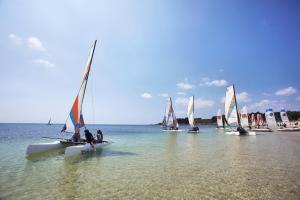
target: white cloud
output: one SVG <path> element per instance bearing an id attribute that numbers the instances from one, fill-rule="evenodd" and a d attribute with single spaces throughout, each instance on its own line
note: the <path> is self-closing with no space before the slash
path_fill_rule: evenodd
<path id="1" fill-rule="evenodd" d="M 142 98 L 148 99 L 152 98 L 152 95 L 146 92 L 142 94 L 141 95 Z"/>
<path id="2" fill-rule="evenodd" d="M 273 110 L 277 111 L 281 109 L 281 108 L 292 109 L 296 108 L 297 107 L 293 106 L 285 101 L 283 100 L 274 100 L 264 99 L 260 101 L 249 105 L 249 110 L 256 112 L 257 111 L 265 112 L 266 109 L 271 107 Z"/>
<path id="3" fill-rule="evenodd" d="M 11 33 L 11 34 L 8 35 L 8 36 L 11 40 L 12 41 L 17 45 L 21 45 L 22 43 L 22 38 L 16 35 Z"/>
<path id="4" fill-rule="evenodd" d="M 55 66 L 55 65 L 47 60 L 41 59 L 36 59 L 32 61 L 34 62 L 33 63 L 44 66 L 44 67 L 49 68 L 54 68 Z"/>
<path id="5" fill-rule="evenodd" d="M 243 102 L 245 103 L 250 102 L 252 101 L 247 92 L 242 92 L 237 94 L 236 95 L 237 101 L 239 102 Z M 222 102 L 220 103 L 225 103 L 225 96 L 223 96 L 220 101 Z"/>
<path id="6" fill-rule="evenodd" d="M 177 86 L 177 88 L 187 90 L 191 89 L 195 86 L 194 85 L 187 83 L 181 82 L 176 84 Z"/>
<path id="7" fill-rule="evenodd" d="M 187 94 L 183 92 L 178 92 L 175 94 L 185 96 Z"/>
<path id="8" fill-rule="evenodd" d="M 279 90 L 275 92 L 276 95 L 283 96 L 289 96 L 293 94 L 297 93 L 297 89 L 293 87 L 286 87 L 288 88 L 284 88 Z"/>
<path id="9" fill-rule="evenodd" d="M 251 100 L 251 98 L 250 98 L 248 93 L 246 92 L 240 92 L 242 93 L 238 93 L 236 97 L 238 102 L 250 102 Z"/>
<path id="10" fill-rule="evenodd" d="M 300 96 L 295 99 L 298 101 L 300 101 Z"/>
<path id="11" fill-rule="evenodd" d="M 169 96 L 168 93 L 160 93 L 162 94 L 158 94 L 158 96 L 162 97 L 166 97 L 165 98 Z"/>
<path id="12" fill-rule="evenodd" d="M 27 39 L 28 45 L 29 47 L 36 50 L 40 51 L 44 51 L 42 52 L 46 51 L 46 49 L 43 45 L 41 41 L 36 37 L 30 37 Z"/>
<path id="13" fill-rule="evenodd" d="M 195 108 L 203 108 L 210 107 L 214 105 L 214 101 L 210 100 L 207 100 L 200 98 L 196 99 L 195 98 L 194 104 Z M 184 98 L 180 97 L 175 99 L 175 104 L 181 105 L 183 106 L 187 106 L 189 101 L 189 99 L 188 98 Z"/>
<path id="14" fill-rule="evenodd" d="M 221 103 L 225 103 L 225 97 L 224 95 L 221 99 Z"/>
<path id="15" fill-rule="evenodd" d="M 229 83 L 225 80 L 222 79 L 220 80 L 206 81 L 203 85 L 203 83 L 199 85 L 203 86 L 204 85 L 209 86 L 213 86 L 220 87 L 225 86 Z"/>

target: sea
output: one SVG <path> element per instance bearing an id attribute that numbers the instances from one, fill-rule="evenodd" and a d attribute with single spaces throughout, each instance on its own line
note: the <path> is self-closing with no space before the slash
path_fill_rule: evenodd
<path id="1" fill-rule="evenodd" d="M 157 125 L 88 125 L 89 130 L 94 133 L 97 129 L 101 129 L 104 134 L 104 139 L 114 143 L 98 151 L 78 156 L 72 159 L 64 159 L 64 150 L 45 155 L 32 158 L 26 158 L 26 149 L 29 144 L 54 141 L 43 137 L 71 137 L 71 135 L 60 134 L 61 125 L 31 124 L 0 124 L 0 199 L 29 199 L 54 199 L 58 200 L 69 199 L 144 199 L 257 199 L 300 199 L 300 132 L 275 132 L 252 136 L 241 136 L 225 135 L 222 130 L 218 130 L 213 126 L 200 126 L 200 134 L 189 134 L 185 132 L 171 133 L 161 131 L 161 127 Z M 189 129 L 183 125 L 182 129 Z"/>

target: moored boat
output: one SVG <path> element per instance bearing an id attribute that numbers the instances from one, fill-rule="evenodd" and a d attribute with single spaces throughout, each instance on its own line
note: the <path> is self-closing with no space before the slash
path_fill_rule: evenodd
<path id="1" fill-rule="evenodd" d="M 195 127 L 194 112 L 194 96 L 193 96 L 189 98 L 188 109 L 187 113 L 188 117 L 189 124 L 191 128 L 191 129 L 188 130 L 188 133 L 199 133 L 199 129 L 196 125 Z"/>
<path id="2" fill-rule="evenodd" d="M 179 130 L 179 125 L 175 115 L 172 103 L 172 101 L 171 97 L 169 97 L 165 111 L 163 120 L 162 125 L 163 129 L 161 130 L 164 132 L 181 132 L 185 130 Z"/>
<path id="3" fill-rule="evenodd" d="M 91 48 L 86 66 L 85 67 L 83 79 L 81 83 L 79 91 L 76 96 L 75 100 L 72 106 L 71 110 L 63 127 L 61 131 L 61 132 L 70 133 L 76 133 L 80 136 L 79 131 L 80 133 L 80 128 L 84 127 L 85 129 L 85 124 L 83 119 L 82 110 L 82 105 L 88 80 L 90 70 L 97 41 L 95 41 Z M 27 151 L 26 152 L 27 156 L 31 156 L 31 155 L 45 152 L 70 146 L 80 145 L 84 144 L 84 140 L 79 138 L 78 137 L 78 141 L 73 141 L 65 139 L 60 139 L 56 141 L 49 143 L 45 143 L 31 144 L 27 147 Z M 51 122 L 51 119 L 48 121 Z"/>
<path id="4" fill-rule="evenodd" d="M 227 125 L 225 129 L 225 133 L 231 135 L 256 135 L 256 133 L 252 131 L 248 131 L 243 128 L 241 124 L 241 120 L 238 111 L 236 98 L 234 85 L 232 85 L 228 87 L 227 88 L 225 99 L 225 122 Z"/>

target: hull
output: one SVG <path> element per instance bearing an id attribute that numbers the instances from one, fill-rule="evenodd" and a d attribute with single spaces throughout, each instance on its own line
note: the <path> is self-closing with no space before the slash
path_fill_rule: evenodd
<path id="1" fill-rule="evenodd" d="M 256 134 L 257 133 L 252 131 L 248 131 L 245 133 L 241 133 L 238 131 L 232 131 L 228 130 L 230 131 L 225 131 L 225 134 L 230 135 L 235 135 L 239 136 L 243 135 L 248 136 L 255 136 Z"/>
<path id="2" fill-rule="evenodd" d="M 184 130 L 178 129 L 180 130 L 162 130 L 162 132 L 182 132 L 186 130 Z"/>
<path id="3" fill-rule="evenodd" d="M 277 131 L 290 132 L 296 131 L 300 131 L 300 128 L 283 128 L 281 129 L 277 129 Z"/>
<path id="4" fill-rule="evenodd" d="M 62 143 L 59 141 L 54 141 L 56 142 L 46 143 L 42 143 L 32 144 L 27 147 L 26 155 L 29 156 L 35 155 L 37 154 L 46 152 L 62 148 L 69 146 L 70 145 Z"/>
<path id="5" fill-rule="evenodd" d="M 266 129 L 268 128 L 264 129 L 266 128 L 260 129 L 256 129 L 254 128 L 250 130 L 253 130 L 251 131 L 258 132 L 272 132 L 272 130 L 270 129 Z"/>
<path id="6" fill-rule="evenodd" d="M 196 131 L 190 130 L 189 129 L 187 133 L 195 133 L 193 134 L 199 133 L 199 130 Z"/>
<path id="7" fill-rule="evenodd" d="M 84 154 L 89 152 L 96 151 L 94 150 L 96 149 L 100 149 L 111 144 L 113 142 L 108 142 L 104 143 L 98 143 L 93 146 L 95 146 L 95 149 L 92 146 L 88 143 L 83 145 L 71 146 L 66 148 L 65 151 L 65 158 L 66 158 L 78 155 Z"/>

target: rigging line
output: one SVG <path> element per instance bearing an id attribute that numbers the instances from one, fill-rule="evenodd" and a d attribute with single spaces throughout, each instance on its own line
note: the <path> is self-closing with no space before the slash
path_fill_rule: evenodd
<path id="1" fill-rule="evenodd" d="M 91 84 L 90 83 L 91 87 L 90 88 L 91 92 L 91 101 L 92 117 L 92 124 L 95 124 L 95 116 L 94 101 L 94 97 L 95 99 L 94 94 L 93 79 L 93 70 L 90 70 L 91 78 L 91 82 L 90 80 Z"/>

